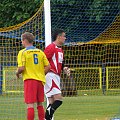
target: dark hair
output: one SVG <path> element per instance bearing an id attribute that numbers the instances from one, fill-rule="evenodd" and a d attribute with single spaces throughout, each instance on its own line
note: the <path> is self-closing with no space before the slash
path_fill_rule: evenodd
<path id="1" fill-rule="evenodd" d="M 55 41 L 57 37 L 58 36 L 62 34 L 63 32 L 64 34 L 64 30 L 60 29 L 55 29 L 52 34 L 52 41 Z"/>
<path id="2" fill-rule="evenodd" d="M 33 34 L 29 32 L 26 32 L 22 34 L 21 37 L 23 40 L 26 39 L 27 39 L 29 43 L 33 43 L 33 42 L 35 38 Z"/>

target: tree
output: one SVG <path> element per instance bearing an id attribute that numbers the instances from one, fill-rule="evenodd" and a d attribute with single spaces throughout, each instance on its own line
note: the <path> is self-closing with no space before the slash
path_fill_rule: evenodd
<path id="1" fill-rule="evenodd" d="M 74 42 L 79 41 L 84 42 L 92 40 L 98 36 L 101 33 L 112 23 L 116 16 L 119 12 L 120 4 L 119 0 L 109 1 L 111 0 L 51 0 L 51 4 L 52 26 L 53 30 L 55 28 L 61 28 L 65 30 L 68 35 L 67 37 L 70 42 Z"/>
<path id="2" fill-rule="evenodd" d="M 24 21 L 31 17 L 39 8 L 41 4 L 42 0 L 2 0 L 0 4 L 0 28 L 5 27 L 7 27 L 15 25 Z"/>
<path id="3" fill-rule="evenodd" d="M 51 0 L 51 4 L 52 28 L 60 28 L 64 29 L 69 36 L 67 36 L 68 40 L 69 38 L 72 43 L 72 39 L 75 43 L 76 41 L 80 41 L 84 42 L 92 40 L 98 36 L 101 33 L 112 23 L 116 16 L 119 12 L 120 7 L 120 3 L 119 0 L 112 0 L 114 1 L 106 0 Z M 0 4 L 0 27 L 6 27 L 15 25 L 24 21 L 31 17 L 38 9 L 43 1 L 44 0 L 21 0 L 23 1 L 17 0 L 3 0 Z"/>

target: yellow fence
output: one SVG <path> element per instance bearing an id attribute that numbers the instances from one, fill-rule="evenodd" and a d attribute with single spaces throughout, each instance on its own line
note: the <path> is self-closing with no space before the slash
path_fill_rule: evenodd
<path id="1" fill-rule="evenodd" d="M 75 85 L 77 90 L 95 90 L 104 88 L 101 86 L 105 85 L 106 90 L 115 90 L 120 89 L 120 66 L 114 66 L 112 67 L 106 67 L 106 76 L 103 76 L 102 69 L 102 67 L 89 67 L 75 68 L 71 68 L 71 72 L 73 79 L 74 80 L 76 85 Z M 3 70 L 3 77 L 2 92 L 8 92 L 6 93 L 13 92 L 23 92 L 23 83 L 22 78 L 18 79 L 16 78 L 15 73 L 16 71 L 16 67 L 14 66 L 10 66 L 12 67 L 4 67 Z M 67 81 L 65 76 L 63 76 L 63 83 L 68 82 L 69 84 L 69 80 Z M 103 84 L 103 80 L 105 77 L 105 84 Z M 66 87 L 70 87 L 72 86 L 68 86 Z"/>
<path id="2" fill-rule="evenodd" d="M 2 91 L 5 92 L 9 93 L 10 92 L 23 92 L 23 83 L 22 78 L 18 79 L 17 79 L 15 75 L 16 69 L 16 67 L 14 66 L 10 67 L 4 67 L 3 70 L 3 80 Z"/>

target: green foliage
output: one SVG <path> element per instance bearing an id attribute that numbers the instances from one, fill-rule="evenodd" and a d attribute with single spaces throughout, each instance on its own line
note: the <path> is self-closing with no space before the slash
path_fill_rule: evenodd
<path id="1" fill-rule="evenodd" d="M 120 2 L 117 0 L 77 0 L 51 0 L 51 15 L 52 29 L 61 28 L 65 30 L 67 34 L 67 42 L 77 42 L 79 41 L 84 42 L 89 41 L 94 39 L 101 33 L 112 23 L 119 12 Z"/>
<path id="2" fill-rule="evenodd" d="M 3 0 L 2 2 L 1 0 L 0 7 L 0 28 L 5 27 L 11 26 L 22 22 L 26 20 L 32 16 L 37 11 L 40 6 L 40 5 L 43 0 L 21 0 L 23 1 L 17 0 Z"/>
<path id="3" fill-rule="evenodd" d="M 2 27 L 6 27 L 14 25 L 22 22 L 26 20 L 32 16 L 38 9 L 43 1 L 43 0 L 9 0 L 1 0 L 0 7 L 0 28 Z M 89 16 L 89 21 L 91 22 L 95 20 L 97 23 L 101 22 L 103 16 L 105 15 L 109 15 L 111 8 L 111 2 L 109 2 L 105 0 L 71 0 L 51 0 L 52 12 L 59 11 L 59 14 L 61 14 L 61 17 L 64 18 L 65 18 L 69 16 L 69 14 L 73 14 L 71 10 L 71 9 L 68 10 L 62 9 L 59 7 L 57 9 L 53 7 L 56 6 L 58 6 L 64 4 L 64 5 L 68 5 L 70 9 L 71 8 L 76 8 L 78 4 L 84 7 L 87 7 L 86 11 L 84 11 L 85 15 L 83 16 Z M 80 15 L 79 14 L 79 18 L 75 17 L 74 16 L 72 20 L 75 21 L 76 19 L 76 25 L 77 25 L 82 16 Z M 116 6 L 112 6 L 117 8 L 117 5 L 120 9 L 120 4 L 116 4 Z M 114 0 L 117 2 L 115 3 L 120 3 L 119 0 Z M 85 6 L 83 6 L 87 3 L 89 5 Z M 56 19 L 62 19 L 60 18 L 56 17 L 58 18 Z M 81 10 L 81 14 L 83 14 L 82 12 Z"/>

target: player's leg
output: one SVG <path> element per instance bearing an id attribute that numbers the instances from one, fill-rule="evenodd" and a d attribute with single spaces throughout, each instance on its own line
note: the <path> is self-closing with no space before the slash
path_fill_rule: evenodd
<path id="1" fill-rule="evenodd" d="M 48 97 L 47 100 L 47 106 L 45 114 L 45 119 L 48 120 L 52 120 L 52 116 L 50 116 L 50 110 L 51 106 L 54 101 L 52 97 Z"/>
<path id="2" fill-rule="evenodd" d="M 25 102 L 27 105 L 27 120 L 34 120 L 34 103 L 36 103 L 37 99 L 36 100 L 37 89 L 36 84 L 36 80 L 25 80 L 24 83 L 24 96 Z"/>
<path id="3" fill-rule="evenodd" d="M 62 99 L 61 95 L 60 84 L 60 76 L 57 75 L 51 72 L 47 74 L 46 77 L 46 81 L 47 81 L 45 85 L 45 94 L 48 99 L 49 103 L 49 105 L 46 110 L 46 115 L 45 116 L 46 120 L 51 120 L 54 112 L 55 112 L 55 111 L 62 103 L 61 99 Z M 54 99 L 57 100 L 59 101 L 54 101 Z M 54 96 L 55 94 L 55 98 Z"/>
<path id="4" fill-rule="evenodd" d="M 38 116 L 39 120 L 44 120 L 45 119 L 45 115 L 44 108 L 42 102 L 44 102 L 44 87 L 42 82 L 40 81 L 38 81 L 38 87 L 37 91 L 38 89 L 37 94 L 37 104 Z"/>
<path id="5" fill-rule="evenodd" d="M 54 113 L 56 109 L 62 105 L 62 96 L 60 92 L 59 94 L 55 94 L 53 97 L 54 101 L 52 105 L 51 106 L 51 107 L 54 111 Z"/>
<path id="6" fill-rule="evenodd" d="M 34 120 L 34 104 L 27 104 L 27 120 Z"/>
<path id="7" fill-rule="evenodd" d="M 53 102 L 49 104 L 49 105 L 46 110 L 46 116 L 48 116 L 49 115 L 52 120 L 52 118 L 54 113 L 57 109 L 58 108 L 62 105 L 62 98 L 61 94 L 62 93 L 53 95 Z M 49 101 L 51 101 L 51 98 L 48 98 Z"/>
<path id="8" fill-rule="evenodd" d="M 39 120 L 44 120 L 45 119 L 45 115 L 44 108 L 42 104 L 43 103 L 38 102 L 40 103 L 37 103 L 38 116 Z"/>
<path id="9" fill-rule="evenodd" d="M 54 74 L 51 73 L 53 72 L 50 72 L 46 74 L 46 83 L 44 87 L 44 91 L 47 99 L 47 106 L 45 114 L 45 119 L 47 120 L 51 120 L 50 116 L 49 115 L 49 111 L 48 110 L 53 102 L 52 94 L 54 93 L 51 94 L 53 88 L 52 85 L 52 81 Z M 49 98 L 49 99 L 48 100 L 48 98 Z"/>

